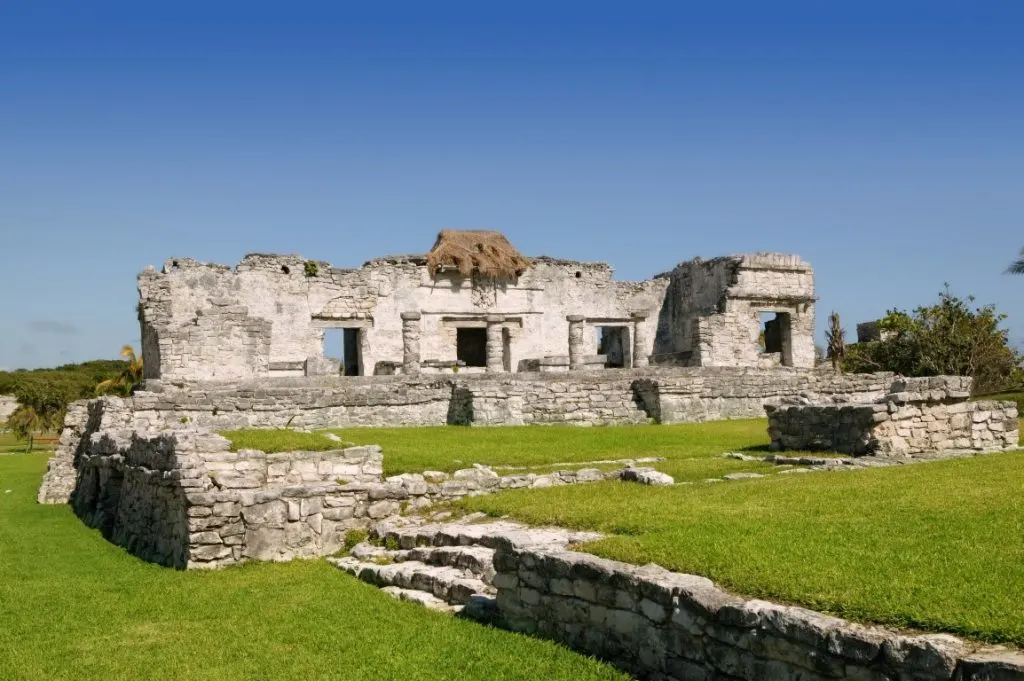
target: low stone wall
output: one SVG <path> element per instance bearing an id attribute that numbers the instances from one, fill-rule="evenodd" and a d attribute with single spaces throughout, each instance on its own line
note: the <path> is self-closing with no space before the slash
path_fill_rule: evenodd
<path id="1" fill-rule="evenodd" d="M 654 565 L 639 567 L 560 549 L 517 548 L 509 541 L 500 543 L 494 559 L 497 605 L 506 626 L 514 630 L 554 640 L 611 662 L 640 678 L 679 681 L 741 680 L 745 681 L 847 679 L 852 681 L 927 680 L 988 681 L 1022 679 L 1022 656 L 1000 649 L 974 650 L 956 637 L 941 634 L 910 636 L 875 627 L 866 627 L 801 608 L 745 598 L 720 590 L 707 578 L 670 572 Z"/>
<path id="2" fill-rule="evenodd" d="M 596 469 L 566 470 L 544 474 L 522 473 L 503 476 L 483 466 L 452 473 L 430 472 L 382 478 L 383 458 L 379 446 L 350 447 L 326 452 L 293 452 L 269 454 L 256 450 L 230 451 L 227 439 L 199 428 L 185 427 L 144 435 L 130 428 L 96 430 L 94 425 L 119 421 L 125 413 L 124 402 L 111 397 L 91 403 L 76 451 L 59 454 L 61 465 L 52 465 L 39 499 L 49 502 L 67 501 L 87 525 L 100 529 L 106 538 L 145 560 L 179 568 L 217 567 L 250 559 L 277 560 L 332 554 L 342 546 L 348 532 L 377 520 L 428 507 L 435 502 L 508 489 L 594 482 L 619 475 L 619 471 L 604 473 Z M 75 424 L 83 420 L 76 409 Z"/>
<path id="3" fill-rule="evenodd" d="M 1019 444 L 1018 411 L 1014 402 L 969 402 L 971 379 L 958 377 L 903 378 L 893 383 L 891 392 L 871 403 L 766 405 L 772 448 L 778 450 L 833 451 L 859 455 L 906 456 L 951 450 L 987 451 L 1018 448 Z"/>
<path id="4" fill-rule="evenodd" d="M 413 425 L 510 425 L 554 423 L 592 425 L 644 423 L 652 419 L 664 423 L 761 417 L 766 402 L 803 393 L 870 400 L 887 393 L 894 377 L 890 374 L 843 375 L 782 367 L 765 369 L 706 368 L 618 369 L 556 373 L 487 374 L 420 377 L 395 376 L 270 379 L 259 382 L 220 382 L 173 385 L 152 380 L 132 400 L 138 421 L 149 427 L 173 427 L 181 420 L 219 430 L 247 427 L 299 427 L 308 428 Z"/>

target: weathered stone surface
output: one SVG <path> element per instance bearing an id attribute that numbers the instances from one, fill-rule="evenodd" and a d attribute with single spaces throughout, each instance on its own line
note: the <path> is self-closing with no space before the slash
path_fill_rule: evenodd
<path id="1" fill-rule="evenodd" d="M 656 486 L 664 486 L 673 485 L 675 481 L 671 476 L 660 472 L 652 468 L 639 468 L 627 467 L 621 471 L 621 478 L 623 481 L 636 482 L 640 484 Z"/>
<path id="2" fill-rule="evenodd" d="M 971 379 L 963 377 L 938 376 L 922 378 L 901 378 L 892 383 L 887 393 L 873 402 L 847 403 L 826 403 L 809 399 L 766 406 L 773 449 L 820 450 L 891 457 L 906 457 L 950 450 L 992 451 L 1018 448 L 1019 434 L 1017 406 L 1012 402 L 969 402 Z"/>

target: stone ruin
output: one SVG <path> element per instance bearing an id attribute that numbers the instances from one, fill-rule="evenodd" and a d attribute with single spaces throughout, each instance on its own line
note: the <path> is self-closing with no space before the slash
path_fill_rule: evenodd
<path id="1" fill-rule="evenodd" d="M 832 451 L 856 455 L 911 456 L 937 452 L 964 451 L 991 451 L 1015 449 L 1019 446 L 1019 427 L 1017 404 L 1010 401 L 969 401 L 972 380 L 967 377 L 936 377 L 897 379 L 886 394 L 870 402 L 833 400 L 829 403 L 815 403 L 811 399 L 789 398 L 776 405 L 766 405 L 772 450 Z"/>
<path id="2" fill-rule="evenodd" d="M 173 381 L 241 380 L 342 373 L 347 376 L 452 372 L 522 373 L 591 368 L 625 368 L 655 365 L 703 367 L 814 367 L 814 279 L 811 267 L 798 256 L 764 253 L 689 261 L 651 279 L 637 282 L 615 280 L 609 265 L 548 258 L 523 259 L 498 233 L 447 231 L 428 255 L 377 258 L 351 270 L 293 255 L 248 255 L 234 268 L 181 258 L 168 260 L 160 272 L 150 268 L 139 276 L 139 314 L 146 378 Z M 473 253 L 484 253 L 496 239 L 514 254 L 517 268 L 505 271 L 476 261 L 476 269 L 440 262 L 434 256 L 461 238 Z M 324 350 L 325 332 L 340 333 L 345 352 L 342 365 Z"/>
<path id="3" fill-rule="evenodd" d="M 947 635 L 910 636 L 729 594 L 702 577 L 616 563 L 568 550 L 571 543 L 595 537 L 556 528 L 529 528 L 507 522 L 423 525 L 433 503 L 513 488 L 586 483 L 615 477 L 647 484 L 672 484 L 653 469 L 584 470 L 502 474 L 480 465 L 450 474 L 429 471 L 383 478 L 383 454 L 377 446 L 345 447 L 325 452 L 233 451 L 217 430 L 251 427 L 327 428 L 391 425 L 461 425 L 670 423 L 762 416 L 767 409 L 773 449 L 829 450 L 899 461 L 940 449 L 987 451 L 1017 447 L 1017 412 L 1013 403 L 968 402 L 970 381 L 958 378 L 904 379 L 887 373 L 844 375 L 814 368 L 812 270 L 795 255 L 761 254 L 691 261 L 644 282 L 615 282 L 609 266 L 543 258 L 523 260 L 499 234 L 442 235 L 430 254 L 376 259 L 355 270 L 292 256 L 248 255 L 235 269 L 177 258 L 138 277 L 146 381 L 129 399 L 106 397 L 72 404 L 38 496 L 40 503 L 70 503 L 78 517 L 136 556 L 179 569 L 219 567 L 246 561 L 331 555 L 348 545 L 352 530 L 368 531 L 386 546 L 360 544 L 333 564 L 400 597 L 561 642 L 648 679 L 894 678 L 975 680 L 1024 677 L 1024 657 L 1013 652 L 976 650 Z M 331 357 L 324 347 L 325 332 L 341 332 L 344 358 Z"/>

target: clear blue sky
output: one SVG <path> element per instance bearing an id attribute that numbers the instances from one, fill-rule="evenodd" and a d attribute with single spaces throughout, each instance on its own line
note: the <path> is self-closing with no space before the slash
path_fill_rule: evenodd
<path id="1" fill-rule="evenodd" d="M 500 229 L 525 253 L 610 261 L 620 278 L 644 279 L 685 259 L 759 250 L 799 252 L 818 270 L 819 338 L 829 310 L 839 310 L 852 337 L 854 323 L 933 301 L 944 282 L 1007 313 L 1015 340 L 1024 339 L 1024 278 L 1001 274 L 1024 242 L 1024 2 L 900 2 L 500 3 L 246 3 L 48 2 L 0 2 L 0 367 L 28 367 L 115 356 L 122 343 L 137 343 L 135 274 L 146 266 L 180 255 L 232 264 L 248 251 L 294 252 L 348 267 L 385 253 L 425 251 L 441 227 Z"/>

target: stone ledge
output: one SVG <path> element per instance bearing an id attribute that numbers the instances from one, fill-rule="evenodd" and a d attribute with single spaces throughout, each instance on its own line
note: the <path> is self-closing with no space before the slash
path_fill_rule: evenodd
<path id="1" fill-rule="evenodd" d="M 506 625 L 514 630 L 551 639 L 610 661 L 641 678 L 680 679 L 709 679 L 724 678 L 760 681 L 767 679 L 890 679 L 978 681 L 1024 681 L 1024 654 L 1018 650 L 975 646 L 948 634 L 905 635 L 880 627 L 860 625 L 803 608 L 744 598 L 721 590 L 706 578 L 667 571 L 655 565 L 640 567 L 561 549 L 516 548 L 510 541 L 500 541 L 494 559 L 497 608 Z"/>

